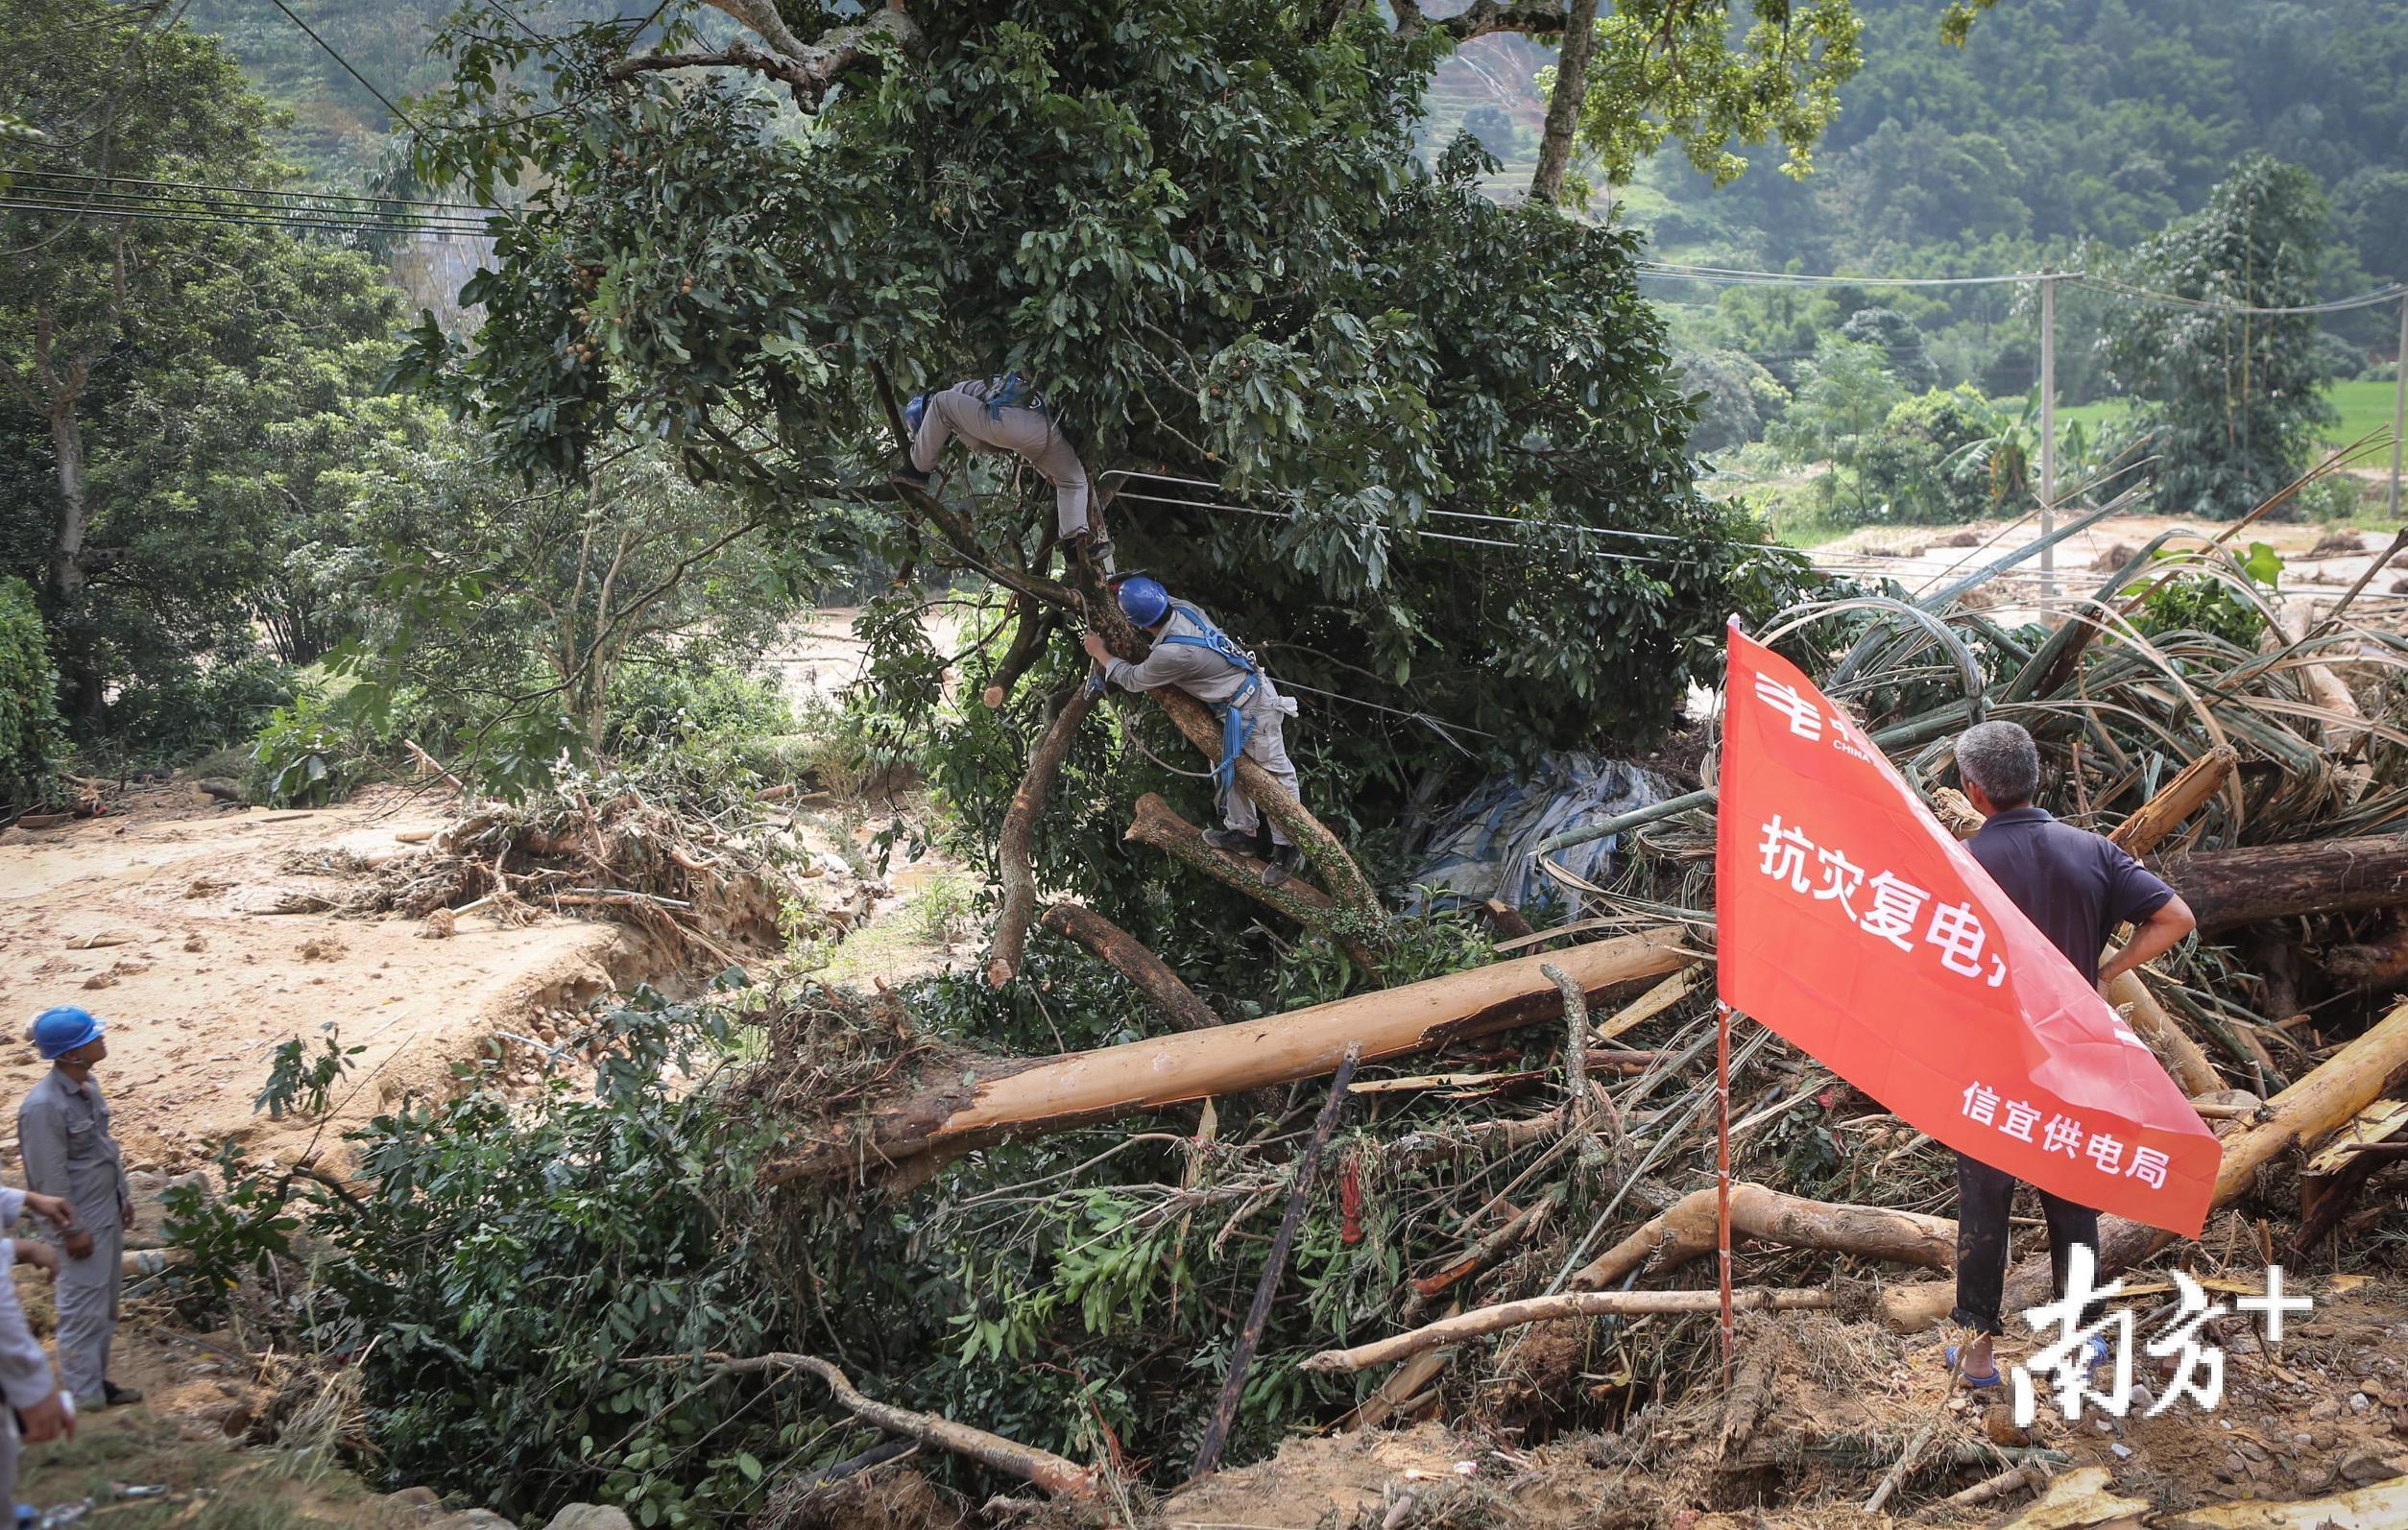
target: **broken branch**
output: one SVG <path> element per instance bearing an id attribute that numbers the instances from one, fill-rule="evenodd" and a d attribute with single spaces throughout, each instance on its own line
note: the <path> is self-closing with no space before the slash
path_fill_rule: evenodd
<path id="1" fill-rule="evenodd" d="M 1079 903 L 1062 900 L 1048 907 L 1041 920 L 1045 928 L 1071 939 L 1118 970 L 1141 990 L 1171 1024 L 1181 1030 L 1205 1030 L 1216 1027 L 1220 1019 L 1158 955 L 1109 920 Z"/>
<path id="2" fill-rule="evenodd" d="M 1035 825 L 1080 726 L 1094 706 L 1097 694 L 1082 683 L 1075 688 L 1034 749 L 1003 820 L 998 843 L 998 863 L 1002 897 L 985 974 L 990 987 L 1000 988 L 1013 979 L 1023 958 L 1026 937 L 1034 913 L 1037 891 L 1029 863 Z"/>
<path id="3" fill-rule="evenodd" d="M 1575 1292 L 1503 1303 L 1471 1311 L 1362 1346 L 1319 1351 L 1303 1362 L 1303 1370 L 1324 1373 L 1355 1372 L 1406 1359 L 1416 1354 L 1531 1323 L 1609 1316 L 1685 1315 L 1719 1311 L 1722 1298 L 1718 1290 L 1682 1291 Z M 1827 1310 L 1838 1306 L 1838 1294 L 1827 1289 L 1754 1288 L 1732 1293 L 1733 1310 Z"/>

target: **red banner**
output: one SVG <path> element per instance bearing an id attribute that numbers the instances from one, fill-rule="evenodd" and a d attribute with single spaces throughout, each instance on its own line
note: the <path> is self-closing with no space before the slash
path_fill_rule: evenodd
<path id="1" fill-rule="evenodd" d="M 1859 728 L 1788 662 L 1732 626 L 1729 640 L 1719 789 L 1717 875 L 1719 985 L 1722 1000 L 1769 1026 L 1932 1138 L 2076 1203 L 2195 1237 L 2203 1225 L 2221 1158 L 2218 1142 L 2142 1041 L 1935 818 Z"/>

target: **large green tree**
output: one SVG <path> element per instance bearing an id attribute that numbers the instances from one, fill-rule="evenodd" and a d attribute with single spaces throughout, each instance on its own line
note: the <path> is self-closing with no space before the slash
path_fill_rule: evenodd
<path id="1" fill-rule="evenodd" d="M 235 217 L 208 192 L 161 193 L 162 183 L 256 184 L 277 173 L 262 146 L 268 112 L 217 42 L 171 23 L 171 8 L 155 0 L 31 0 L 13 11 L 15 64 L 0 81 L 0 108 L 38 127 L 42 139 L 0 149 L 7 164 L 41 185 L 6 217 L 8 258 L 0 262 L 0 453 L 12 479 L 40 487 L 0 509 L 0 538 L 12 568 L 37 586 L 80 727 L 101 725 L 107 697 L 127 683 L 250 647 L 253 620 L 283 615 L 269 626 L 298 658 L 324 643 L 323 624 L 277 608 L 271 583 L 313 514 L 316 473 L 349 448 L 361 405 L 388 372 L 396 302 L 374 263 L 356 251 Z"/>
<path id="2" fill-rule="evenodd" d="M 633 51 L 614 28 L 587 28 L 542 45 L 501 21 L 465 15 L 451 36 L 462 68 L 451 114 L 481 113 L 488 126 L 435 142 L 425 171 L 483 188 L 540 164 L 543 177 L 467 295 L 486 315 L 470 345 L 426 334 L 422 361 L 528 469 L 585 472 L 595 444 L 628 429 L 665 436 L 695 474 L 754 491 L 793 540 L 852 537 L 841 508 L 878 502 L 894 442 L 870 372 L 879 363 L 905 388 L 1021 368 L 1047 388 L 1100 484 L 1121 556 L 1207 605 L 1293 681 L 1478 729 L 1518 747 L 1635 741 L 1670 723 L 1723 613 L 1773 596 L 1744 538 L 1752 524 L 1695 494 L 1683 447 L 1691 417 L 1653 313 L 1635 291 L 1631 239 L 1534 205 L 1498 207 L 1471 185 L 1486 158 L 1467 141 L 1430 170 L 1411 152 L 1421 90 L 1449 39 L 1347 8 L 1241 0 L 949 8 L 921 15 L 727 3 L 751 35 L 710 46 L 682 22 L 662 51 Z M 1056 619 L 1058 592 L 1039 562 L 1050 502 L 997 482 L 934 523 L 884 513 L 895 556 L 987 572 L 1022 593 L 1024 627 Z M 1425 731 L 1382 734 L 1347 712 L 1348 738 L 1323 745 L 1361 775 L 1441 750 Z"/>
<path id="3" fill-rule="evenodd" d="M 2317 353 L 2317 319 L 2303 314 L 2235 314 L 2196 307 L 2194 302 L 2281 309 L 2314 302 L 2327 217 L 2324 189 L 2311 172 L 2254 155 L 2214 191 L 2203 211 L 2169 227 L 2135 251 L 2124 273 L 2133 286 L 2176 299 L 2135 301 L 2106 346 L 2117 380 L 2145 400 L 2155 431 L 2160 507 L 2172 514 L 2239 514 L 2299 476 L 2333 412 L 2319 391 L 2324 373 Z"/>

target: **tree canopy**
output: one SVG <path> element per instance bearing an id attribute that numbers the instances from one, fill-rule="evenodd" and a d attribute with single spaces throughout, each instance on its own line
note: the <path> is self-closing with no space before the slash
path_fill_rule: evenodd
<path id="1" fill-rule="evenodd" d="M 482 113 L 489 127 L 439 140 L 424 169 L 487 187 L 539 162 L 545 172 L 468 295 L 487 315 L 471 345 L 421 333 L 421 366 L 489 420 L 523 468 L 581 473 L 595 443 L 623 429 L 665 436 L 697 476 L 752 490 L 800 541 L 855 537 L 893 443 L 869 371 L 879 363 L 905 388 L 1020 369 L 1044 385 L 1104 489 L 1120 555 L 1201 602 L 1299 681 L 1535 744 L 1637 738 L 1668 722 L 1722 613 L 1773 595 L 1731 539 L 1748 527 L 1693 491 L 1682 445 L 1692 414 L 1632 276 L 1633 240 L 1533 206 L 1498 207 L 1470 184 L 1488 160 L 1468 141 L 1428 170 L 1411 154 L 1419 97 L 1446 37 L 1397 34 L 1378 15 L 1261 1 L 1160 0 L 1144 7 L 1011 5 L 841 25 L 831 11 L 807 44 L 766 14 L 757 41 L 710 52 L 687 16 L 654 55 L 605 24 L 540 45 L 496 18 L 461 17 L 448 39 L 462 67 L 450 114 Z M 1028 588 L 1047 507 L 981 494 L 963 539 L 941 545 L 899 512 L 876 519 L 896 556 L 988 565 Z"/>

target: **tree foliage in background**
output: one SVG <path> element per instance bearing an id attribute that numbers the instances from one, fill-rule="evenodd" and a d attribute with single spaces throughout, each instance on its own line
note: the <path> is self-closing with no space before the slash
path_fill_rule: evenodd
<path id="1" fill-rule="evenodd" d="M 2239 514 L 2278 490 L 2305 468 L 2322 426 L 2336 418 L 2318 391 L 2323 375 L 2314 315 L 2237 316 L 2155 302 L 2137 307 L 2108 335 L 2106 351 L 2115 376 L 2150 404 L 2148 418 L 2158 429 L 2158 506 L 2168 514 Z M 2213 193 L 2206 207 L 2140 246 L 2125 270 L 2131 284 L 2180 298 L 2263 308 L 2314 302 L 2327 216 L 2325 198 L 2312 173 L 2254 155 Z"/>
<path id="2" fill-rule="evenodd" d="M 0 546 L 8 569 L 37 585 L 70 701 L 69 720 L 88 735 L 145 688 L 185 684 L 199 660 L 224 664 L 251 651 L 253 620 L 263 620 L 288 658 L 307 658 L 334 638 L 334 617 L 284 588 L 287 557 L 326 512 L 318 476 L 387 421 L 371 400 L 389 367 L 395 301 L 373 262 L 326 242 L 239 223 L 124 217 L 100 201 L 72 212 L 12 213 L 9 229 L 23 245 L 0 265 L 0 470 L 28 489 L 0 507 Z M 263 146 L 267 110 L 216 41 L 171 23 L 166 6 L 108 0 L 40 0 L 18 9 L 18 65 L 0 80 L 0 108 L 19 112 L 44 131 L 43 143 L 3 150 L 10 164 L 112 178 L 253 185 L 276 179 Z M 80 203 L 81 192 L 43 199 Z"/>
<path id="3" fill-rule="evenodd" d="M 447 726 L 469 767 L 516 788 L 539 782 L 561 754 L 590 763 L 605 756 L 614 702 L 631 672 L 748 666 L 805 600 L 792 573 L 763 555 L 758 523 L 723 493 L 695 486 L 643 442 L 619 442 L 581 486 L 544 475 L 530 483 L 495 469 L 482 433 L 458 425 L 422 445 L 389 448 L 345 478 L 348 501 L 341 539 L 356 564 L 348 601 L 362 615 L 363 640 L 338 661 L 363 681 L 346 699 L 361 714 L 379 721 L 405 696 L 408 715 Z"/>
<path id="4" fill-rule="evenodd" d="M 64 738 L 56 705 L 57 677 L 49 659 L 43 628 L 31 588 L 19 580 L 0 575 L 0 801 L 16 808 L 40 807 L 54 795 Z"/>

